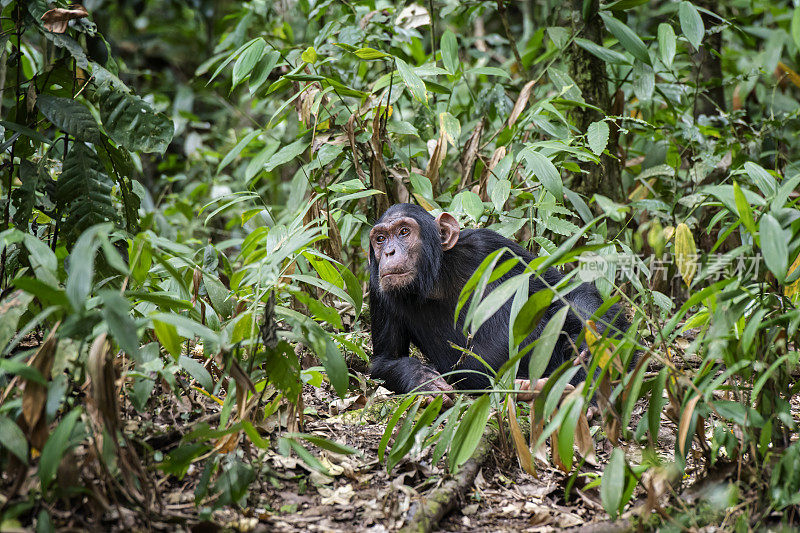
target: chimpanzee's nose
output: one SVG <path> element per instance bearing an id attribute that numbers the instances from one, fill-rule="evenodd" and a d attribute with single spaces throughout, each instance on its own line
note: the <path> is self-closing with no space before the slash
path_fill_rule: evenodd
<path id="1" fill-rule="evenodd" d="M 393 247 L 388 249 L 385 252 L 385 256 L 390 256 L 394 255 L 395 251 L 395 250 Z"/>

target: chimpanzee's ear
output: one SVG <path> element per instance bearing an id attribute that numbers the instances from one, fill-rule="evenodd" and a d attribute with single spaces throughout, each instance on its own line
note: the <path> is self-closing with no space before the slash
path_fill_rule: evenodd
<path id="1" fill-rule="evenodd" d="M 444 212 L 437 216 L 436 221 L 440 231 L 441 241 L 443 250 L 448 250 L 454 247 L 458 241 L 460 232 L 459 224 L 456 218 L 448 213 Z"/>

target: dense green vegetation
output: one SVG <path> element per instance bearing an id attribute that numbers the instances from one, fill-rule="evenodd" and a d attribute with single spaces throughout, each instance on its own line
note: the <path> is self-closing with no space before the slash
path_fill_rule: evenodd
<path id="1" fill-rule="evenodd" d="M 796 517 L 800 504 L 800 307 L 800 8 L 787 1 L 573 1 L 393 3 L 373 0 L 252 2 L 144 0 L 83 3 L 3 0 L 0 19 L 0 528 L 24 525 L 46 531 L 59 525 L 60 508 L 86 515 L 85 527 L 98 526 L 87 502 L 100 493 L 139 518 L 169 515 L 152 502 L 162 483 L 199 472 L 192 484 L 198 518 L 220 509 L 247 509 L 258 478 L 271 475 L 261 459 L 266 452 L 295 457 L 311 469 L 326 471 L 318 450 L 354 455 L 355 448 L 303 432 L 304 390 L 375 392 L 364 374 L 370 355 L 365 249 L 370 225 L 391 203 L 408 201 L 456 215 L 463 227 L 489 227 L 537 252 L 529 276 L 555 265 L 570 273 L 562 287 L 527 299 L 527 277 L 484 295 L 498 262 L 495 256 L 480 268 L 461 297 L 472 332 L 509 298 L 513 298 L 512 363 L 494 378 L 494 392 L 461 397 L 451 409 L 417 395 L 389 400 L 377 455 L 388 470 L 425 451 L 455 474 L 495 425 L 528 474 L 547 461 L 564 472 L 566 499 L 576 480 L 597 493 L 611 520 L 633 507 L 642 522 L 678 528 L 720 523 L 744 529 Z M 611 343 L 587 328 L 592 382 L 571 391 L 567 384 L 578 367 L 562 366 L 531 405 L 513 401 L 518 348 L 548 303 L 590 273 L 602 295 L 629 308 L 633 326 L 625 339 Z M 723 491 L 690 509 L 679 500 L 688 463 L 694 484 L 725 471 Z M 126 424 L 133 417 L 167 412 L 180 401 L 192 407 L 168 428 Z M 541 375 L 552 337 L 545 335 L 534 347 L 531 374 Z M 592 431 L 584 414 L 594 396 L 601 412 Z M 613 449 L 596 469 L 595 444 Z M 530 446 L 517 419 L 530 414 Z"/>

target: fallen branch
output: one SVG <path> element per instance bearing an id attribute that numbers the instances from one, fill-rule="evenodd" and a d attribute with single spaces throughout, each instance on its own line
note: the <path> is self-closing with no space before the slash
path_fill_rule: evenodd
<path id="1" fill-rule="evenodd" d="M 457 507 L 458 503 L 474 485 L 474 481 L 481 468 L 490 455 L 492 450 L 498 439 L 498 431 L 489 428 L 482 437 L 475 451 L 457 473 L 414 505 L 409 512 L 410 516 L 406 524 L 400 531 L 401 533 L 422 532 L 430 532 L 444 516 Z"/>

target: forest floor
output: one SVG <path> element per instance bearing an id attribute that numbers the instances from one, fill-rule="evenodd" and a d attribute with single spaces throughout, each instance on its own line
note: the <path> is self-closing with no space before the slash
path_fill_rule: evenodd
<path id="1" fill-rule="evenodd" d="M 311 447 L 331 475 L 324 475 L 310 468 L 295 457 L 285 457 L 270 449 L 262 463 L 255 466 L 262 473 L 250 488 L 249 507 L 236 511 L 229 508 L 213 512 L 209 521 L 196 525 L 195 489 L 203 470 L 191 468 L 182 480 L 166 475 L 159 481 L 164 516 L 183 517 L 192 531 L 215 531 L 221 529 L 244 531 L 323 531 L 327 532 L 374 531 L 395 531 L 405 527 L 434 491 L 449 477 L 443 465 L 431 465 L 431 447 L 417 455 L 410 454 L 390 471 L 378 459 L 378 446 L 386 424 L 398 402 L 395 396 L 380 388 L 341 399 L 325 383 L 320 388 L 305 385 L 303 396 L 305 406 L 303 431 L 350 446 L 360 451 L 361 455 L 342 455 Z M 569 478 L 557 468 L 537 463 L 537 477 L 524 472 L 517 461 L 509 437 L 494 439 L 487 461 L 482 462 L 471 486 L 457 497 L 457 505 L 433 529 L 444 531 L 525 531 L 538 532 L 567 530 L 624 531 L 631 529 L 635 512 L 630 511 L 615 522 L 610 522 L 601 504 L 597 488 L 584 488 L 593 474 L 601 475 L 611 448 L 605 438 L 596 444 L 597 466 L 583 464 L 568 499 L 564 492 Z M 156 409 L 152 419 L 142 425 L 153 429 L 175 427 L 178 420 L 197 412 L 198 402 L 207 403 L 208 412 L 218 411 L 220 406 L 198 395 L 191 406 L 188 402 L 178 409 Z M 676 426 L 663 417 L 657 453 L 669 461 L 674 452 Z M 271 434 L 283 420 L 280 411 L 261 427 Z M 628 452 L 633 463 L 641 460 L 639 446 L 632 446 Z M 644 501 L 645 494 L 636 494 L 633 508 Z M 643 411 L 637 407 L 634 422 Z M 691 478 L 692 465 L 683 483 Z M 250 461 L 255 454 L 244 454 Z M 142 417 L 131 410 L 128 415 Z"/>

